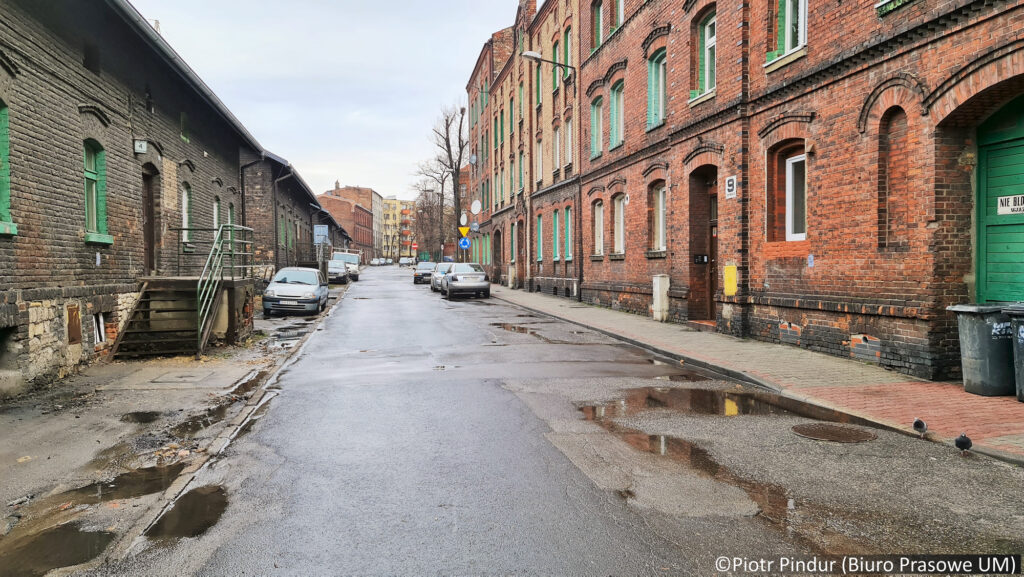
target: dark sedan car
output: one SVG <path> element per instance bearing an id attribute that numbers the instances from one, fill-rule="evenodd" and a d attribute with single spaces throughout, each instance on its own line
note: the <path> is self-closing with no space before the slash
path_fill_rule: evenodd
<path id="1" fill-rule="evenodd" d="M 417 264 L 414 270 L 414 284 L 429 283 L 436 264 L 433 262 L 425 261 Z"/>

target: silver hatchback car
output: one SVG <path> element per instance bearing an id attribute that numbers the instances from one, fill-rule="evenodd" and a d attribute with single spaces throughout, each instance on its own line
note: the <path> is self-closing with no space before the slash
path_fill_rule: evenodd
<path id="1" fill-rule="evenodd" d="M 441 290 L 441 281 L 443 277 L 452 267 L 454 263 L 442 262 L 436 264 L 433 272 L 431 276 L 431 290 L 434 292 Z"/>
<path id="2" fill-rule="evenodd" d="M 485 298 L 490 298 L 490 284 L 488 276 L 482 266 L 477 263 L 458 263 L 453 265 L 449 271 L 442 277 L 441 291 L 449 301 L 458 294 L 481 296 Z"/>

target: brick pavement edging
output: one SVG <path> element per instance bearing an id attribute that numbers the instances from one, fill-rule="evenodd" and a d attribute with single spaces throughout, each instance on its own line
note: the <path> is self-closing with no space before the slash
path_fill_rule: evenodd
<path id="1" fill-rule="evenodd" d="M 570 317 L 557 309 L 570 303 L 576 306 L 592 308 L 587 304 L 549 296 L 510 290 L 503 288 L 492 289 L 492 296 L 515 306 L 577 325 L 677 361 L 716 372 L 733 379 L 767 389 L 810 404 L 845 413 L 870 421 L 883 428 L 911 436 L 917 437 L 911 426 L 914 417 L 905 418 L 903 422 L 896 419 L 892 404 L 883 404 L 880 408 L 881 413 L 867 410 L 866 405 L 855 407 L 841 401 L 850 399 L 850 387 L 816 387 L 781 383 L 762 373 L 753 373 L 706 355 L 697 355 L 683 349 L 669 349 L 650 340 L 625 335 L 622 330 L 603 326 L 597 323 Z M 1024 420 L 1024 403 L 1009 403 L 1006 398 L 980 398 L 971 400 L 975 404 L 982 402 L 998 403 L 996 415 L 1013 415 L 1001 422 L 991 422 L 975 426 L 987 433 L 984 437 L 974 438 L 974 452 L 1019 466 L 1024 466 L 1024 433 L 1022 433 L 1020 446 L 1001 437 L 995 436 L 995 432 L 1015 433 Z M 928 408 L 937 403 L 936 392 L 927 390 L 926 385 L 939 386 L 943 385 L 901 375 L 900 381 L 883 384 L 865 383 L 856 389 L 892 391 L 901 385 L 918 387 L 924 390 L 908 396 L 919 406 L 923 406 L 922 415 L 928 415 Z M 927 439 L 952 447 L 957 432 L 942 435 L 929 432 Z M 631 320 L 663 325 L 651 319 L 628 313 L 595 307 L 596 312 L 627 315 Z M 827 356 L 802 349 L 794 349 L 802 354 L 820 355 L 831 362 L 846 360 Z M 953 415 L 946 414 L 962 428 L 967 428 L 963 422 L 952 419 Z M 746 344 L 754 343 L 769 346 L 773 344 L 742 340 Z M 882 374 L 891 376 L 887 370 L 877 369 Z M 680 332 L 686 331 L 686 327 L 678 326 Z M 695 335 L 715 334 L 694 332 Z M 990 438 L 997 443 L 985 442 Z M 549 302 L 555 306 L 543 306 Z"/>

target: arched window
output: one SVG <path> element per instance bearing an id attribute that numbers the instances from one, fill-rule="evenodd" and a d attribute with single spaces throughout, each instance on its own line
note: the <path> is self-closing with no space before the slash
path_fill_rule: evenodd
<path id="1" fill-rule="evenodd" d="M 592 222 L 594 249 L 594 255 L 604 255 L 604 212 L 603 201 L 599 200 L 593 203 L 592 212 L 593 217 Z"/>
<path id="2" fill-rule="evenodd" d="M 625 194 L 617 194 L 613 199 L 613 232 L 613 254 L 625 254 L 625 211 L 626 207 Z"/>
<path id="3" fill-rule="evenodd" d="M 596 158 L 602 154 L 603 140 L 603 101 L 600 96 L 592 101 L 591 110 L 591 159 Z"/>
<path id="4" fill-rule="evenodd" d="M 796 139 L 785 141 L 774 147 L 768 155 L 768 241 L 801 241 L 806 239 L 807 225 L 807 166 L 803 140 Z"/>
<path id="5" fill-rule="evenodd" d="M 653 251 L 663 251 L 667 249 L 666 222 L 667 207 L 666 190 L 664 182 L 660 181 L 651 185 L 648 190 L 648 212 L 649 216 L 648 229 L 650 232 L 650 241 L 649 248 Z"/>
<path id="6" fill-rule="evenodd" d="M 192 190 L 190 184 L 186 182 L 182 184 L 181 198 L 182 196 L 182 240 L 189 243 L 192 239 L 191 229 L 192 225 L 192 217 L 193 203 Z"/>
<path id="7" fill-rule="evenodd" d="M 908 117 L 901 107 L 893 107 L 884 114 L 879 126 L 878 159 L 878 247 L 896 250 L 907 245 L 908 209 L 907 205 L 909 186 Z"/>
<path id="8" fill-rule="evenodd" d="M 622 144 L 624 139 L 625 124 L 624 119 L 624 81 L 620 80 L 612 86 L 610 94 L 610 139 L 609 148 L 613 149 Z"/>
<path id="9" fill-rule="evenodd" d="M 99 143 L 92 139 L 84 141 L 84 182 L 85 204 L 86 242 L 105 244 L 112 244 L 112 238 L 107 233 L 106 171 L 105 151 Z"/>
<path id="10" fill-rule="evenodd" d="M 656 51 L 648 61 L 648 128 L 652 128 L 663 124 L 665 119 L 665 109 L 667 100 L 666 83 L 666 56 L 667 52 L 664 48 Z"/>
<path id="11" fill-rule="evenodd" d="M 0 99 L 0 235 L 16 235 L 17 230 L 13 223 L 10 207 L 10 192 L 11 188 L 10 177 L 10 164 L 9 116 L 7 105 Z"/>

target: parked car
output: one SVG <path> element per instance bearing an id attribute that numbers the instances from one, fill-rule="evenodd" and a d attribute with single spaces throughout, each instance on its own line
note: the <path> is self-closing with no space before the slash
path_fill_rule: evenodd
<path id="1" fill-rule="evenodd" d="M 348 268 L 345 261 L 341 260 L 331 260 L 328 264 L 328 281 L 334 283 L 347 284 L 349 281 L 349 275 Z"/>
<path id="2" fill-rule="evenodd" d="M 265 316 L 269 317 L 278 312 L 293 312 L 318 313 L 325 309 L 328 301 L 329 291 L 327 282 L 319 270 L 310 268 L 289 267 L 282 269 L 275 275 L 263 294 L 263 307 Z"/>
<path id="3" fill-rule="evenodd" d="M 490 298 L 490 284 L 488 276 L 482 266 L 476 263 L 456 263 L 450 269 L 441 279 L 441 292 L 450 300 L 455 296 L 461 294 L 480 296 L 484 298 Z"/>
<path id="4" fill-rule="evenodd" d="M 419 284 L 422 282 L 429 282 L 432 274 L 435 267 L 436 263 L 428 261 L 424 261 L 417 264 L 414 270 L 414 284 Z"/>
<path id="5" fill-rule="evenodd" d="M 349 280 L 358 282 L 359 278 L 361 258 L 361 253 L 357 251 L 352 252 L 335 252 L 332 256 L 332 260 L 337 260 L 344 261 L 348 270 Z"/>
<path id="6" fill-rule="evenodd" d="M 373 258 L 370 262 L 371 267 L 372 266 L 380 266 L 381 264 L 381 259 L 377 258 Z"/>
<path id="7" fill-rule="evenodd" d="M 431 276 L 431 289 L 434 293 L 441 289 L 441 279 L 452 267 L 453 263 L 441 262 L 443 263 L 437 263 Z"/>
<path id="8" fill-rule="evenodd" d="M 393 259 L 389 258 L 387 258 L 385 264 L 388 265 L 393 265 L 394 263 Z"/>
<path id="9" fill-rule="evenodd" d="M 401 257 L 399 260 L 399 266 L 401 267 L 414 265 L 415 261 L 412 257 Z"/>

